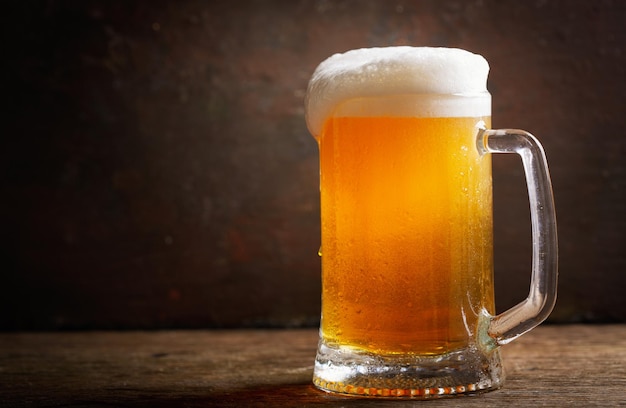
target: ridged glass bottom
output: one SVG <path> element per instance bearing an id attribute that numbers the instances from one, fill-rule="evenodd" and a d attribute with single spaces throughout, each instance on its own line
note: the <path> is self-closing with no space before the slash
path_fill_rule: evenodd
<path id="1" fill-rule="evenodd" d="M 504 377 L 499 353 L 497 349 L 485 355 L 475 348 L 470 348 L 434 356 L 398 355 L 383 356 L 362 352 L 346 347 L 331 347 L 320 341 L 315 363 L 313 383 L 320 389 L 325 391 L 356 396 L 391 398 L 429 398 L 483 392 L 501 387 Z"/>

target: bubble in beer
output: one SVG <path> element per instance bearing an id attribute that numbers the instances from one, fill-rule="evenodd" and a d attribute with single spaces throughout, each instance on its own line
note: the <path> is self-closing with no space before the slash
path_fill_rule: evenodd
<path id="1" fill-rule="evenodd" d="M 486 60 L 481 56 L 464 50 L 452 48 L 418 47 L 401 46 L 391 47 L 358 49 L 331 56 L 320 64 L 313 74 L 309 83 L 305 100 L 307 124 L 313 136 L 319 135 L 324 122 L 337 106 L 350 99 L 383 96 L 415 94 L 434 95 L 466 95 L 486 93 L 486 84 L 489 66 Z M 394 104 L 394 99 L 383 103 L 389 111 L 402 111 L 402 107 L 389 106 Z M 484 105 L 478 107 L 483 111 L 469 113 L 465 116 L 478 116 L 486 114 Z M 431 115 L 449 116 L 445 112 L 430 112 Z"/>

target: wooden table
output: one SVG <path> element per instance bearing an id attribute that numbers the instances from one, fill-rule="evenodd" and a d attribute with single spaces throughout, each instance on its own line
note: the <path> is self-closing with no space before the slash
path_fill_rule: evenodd
<path id="1" fill-rule="evenodd" d="M 316 330 L 165 331 L 149 332 L 98 332 L 0 333 L 0 407 L 6 407 L 170 407 L 258 407 L 275 406 L 298 407 L 356 407 L 360 406 L 383 407 L 449 406 L 470 407 L 557 407 L 626 406 L 626 325 L 585 325 L 555 326 L 543 325 L 502 349 L 508 379 L 503 389 L 481 395 L 425 401 L 371 400 L 335 396 L 318 391 L 310 385 L 317 335 Z"/>

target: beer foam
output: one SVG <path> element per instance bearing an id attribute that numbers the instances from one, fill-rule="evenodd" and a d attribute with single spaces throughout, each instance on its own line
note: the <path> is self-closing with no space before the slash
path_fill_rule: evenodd
<path id="1" fill-rule="evenodd" d="M 365 113 L 371 114 L 402 115 L 407 113 L 406 101 L 408 96 L 423 95 L 432 96 L 413 103 L 411 111 L 429 116 L 473 116 L 490 115 L 490 98 L 486 88 L 489 65 L 483 57 L 461 49 L 447 48 L 398 46 L 392 47 L 357 49 L 331 56 L 320 64 L 313 74 L 309 83 L 305 100 L 305 106 L 307 125 L 314 136 L 318 135 L 326 119 L 343 103 L 342 115 Z M 465 103 L 454 102 L 454 95 L 475 96 Z M 363 101 L 376 96 L 375 106 L 365 107 Z M 350 100 L 362 101 L 351 107 Z M 415 102 L 421 98 L 412 98 Z"/>

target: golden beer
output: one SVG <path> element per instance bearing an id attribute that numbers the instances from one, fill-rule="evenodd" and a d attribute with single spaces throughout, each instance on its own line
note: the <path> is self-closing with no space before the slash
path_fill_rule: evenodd
<path id="1" fill-rule="evenodd" d="M 491 98 L 486 88 L 489 65 L 482 56 L 458 49 L 418 47 L 392 47 L 354 50 L 329 57 L 318 66 L 310 79 L 305 104 L 308 128 L 319 144 L 320 162 L 322 286 L 322 314 L 320 335 L 312 382 L 322 390 L 344 394 L 379 397 L 430 398 L 434 396 L 472 393 L 501 387 L 504 378 L 499 348 L 542 322 L 555 304 L 557 271 L 556 223 L 547 164 L 540 144 L 530 133 L 513 129 L 490 130 Z M 527 177 L 533 236 L 533 255 L 530 291 L 526 300 L 497 316 L 494 309 L 491 153 L 519 153 Z"/>
<path id="2" fill-rule="evenodd" d="M 492 227 L 491 164 L 489 155 L 480 156 L 475 147 L 476 124 L 489 121 L 489 117 L 422 117 L 364 116 L 358 117 L 330 116 L 318 137 L 321 169 L 322 257 L 322 314 L 321 335 L 328 344 L 353 347 L 382 354 L 399 353 L 438 354 L 465 347 L 476 328 L 477 319 L 482 310 L 494 311 L 492 276 Z"/>

